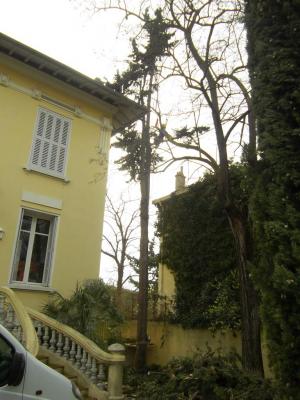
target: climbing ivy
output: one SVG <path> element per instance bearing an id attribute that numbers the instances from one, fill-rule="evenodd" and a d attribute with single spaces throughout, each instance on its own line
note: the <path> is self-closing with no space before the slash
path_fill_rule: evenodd
<path id="1" fill-rule="evenodd" d="M 286 399 L 300 399 L 300 276 L 300 100 L 300 54 L 299 50 L 300 26 L 300 2 L 296 0 L 247 0 L 246 5 L 246 24 L 248 32 L 248 46 L 250 74 L 253 91 L 253 102 L 257 119 L 260 160 L 258 165 L 256 189 L 252 199 L 252 216 L 256 238 L 256 248 L 259 261 L 255 276 L 257 287 L 261 290 L 263 319 L 267 332 L 271 361 L 277 376 L 285 386 Z"/>
<path id="2" fill-rule="evenodd" d="M 169 266 L 174 275 L 176 285 L 175 308 L 174 319 L 185 327 L 207 327 L 218 329 L 227 327 L 234 328 L 240 328 L 240 313 L 238 284 L 235 261 L 233 237 L 225 214 L 217 198 L 217 183 L 214 174 L 207 174 L 201 181 L 189 187 L 188 191 L 184 193 L 171 195 L 169 199 L 162 202 L 159 207 L 158 233 L 163 238 L 161 249 L 161 262 Z M 242 193 L 240 175 L 241 177 L 240 167 L 231 168 L 240 193 Z"/>

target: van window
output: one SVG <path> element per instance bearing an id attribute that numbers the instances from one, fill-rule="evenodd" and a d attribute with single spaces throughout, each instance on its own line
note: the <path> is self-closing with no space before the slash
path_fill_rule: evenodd
<path id="1" fill-rule="evenodd" d="M 7 380 L 11 366 L 14 353 L 14 350 L 12 346 L 0 335 L 0 387 L 5 385 L 7 382 Z"/>

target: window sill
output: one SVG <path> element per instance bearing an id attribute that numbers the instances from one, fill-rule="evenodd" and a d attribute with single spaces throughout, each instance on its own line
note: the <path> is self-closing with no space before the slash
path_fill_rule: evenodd
<path id="1" fill-rule="evenodd" d="M 23 167 L 23 170 L 27 172 L 40 174 L 56 179 L 60 180 L 58 181 L 63 181 L 64 183 L 68 183 L 71 181 L 67 178 L 62 176 L 60 176 L 47 172 L 37 169 L 33 169 L 29 167 Z"/>
<path id="2" fill-rule="evenodd" d="M 14 289 L 38 291 L 49 292 L 54 292 L 56 291 L 52 288 L 36 284 L 37 285 L 26 283 L 19 283 L 15 282 L 13 283 L 9 283 L 8 286 L 9 288 Z"/>

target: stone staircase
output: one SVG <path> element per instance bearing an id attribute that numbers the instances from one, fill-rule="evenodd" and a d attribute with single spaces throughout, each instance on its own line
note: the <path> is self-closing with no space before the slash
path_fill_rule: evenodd
<path id="1" fill-rule="evenodd" d="M 123 400 L 122 388 L 123 368 L 125 362 L 124 347 L 119 344 L 114 344 L 109 347 L 109 353 L 103 351 L 92 341 L 73 329 L 33 309 L 25 308 L 16 295 L 10 288 L 2 287 L 0 291 L 0 323 L 6 327 L 24 346 L 31 354 L 47 365 L 65 376 L 77 385 L 85 400 Z"/>
<path id="2" fill-rule="evenodd" d="M 107 398 L 106 391 L 99 396 L 98 390 L 94 388 L 94 394 L 91 388 L 91 382 L 82 375 L 72 368 L 72 364 L 70 365 L 63 360 L 59 357 L 49 351 L 45 349 L 41 348 L 37 356 L 38 359 L 45 364 L 63 375 L 76 384 L 76 385 L 80 390 L 82 395 L 85 400 L 89 400 L 102 399 Z"/>

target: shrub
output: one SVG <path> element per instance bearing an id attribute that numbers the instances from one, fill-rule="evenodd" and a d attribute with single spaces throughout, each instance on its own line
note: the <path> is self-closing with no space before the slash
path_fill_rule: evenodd
<path id="1" fill-rule="evenodd" d="M 135 379 L 135 384 L 137 387 L 137 399 L 142 400 L 223 400 L 276 400 L 276 393 L 275 389 L 268 380 L 264 380 L 256 375 L 242 370 L 239 357 L 235 353 L 225 356 L 210 350 L 204 353 L 198 353 L 192 358 L 187 358 L 175 359 L 162 369 L 149 370 L 148 374 Z"/>
<path id="2" fill-rule="evenodd" d="M 70 298 L 65 298 L 58 293 L 54 293 L 51 297 L 49 303 L 44 306 L 43 312 L 53 318 L 61 322 L 70 326 L 86 336 L 101 346 L 105 343 L 99 339 L 99 332 L 100 324 L 105 322 L 109 333 L 108 342 L 115 341 L 117 334 L 117 328 L 122 321 L 122 319 L 113 303 L 110 288 L 100 279 L 98 280 L 87 280 L 82 285 L 78 285 Z"/>

